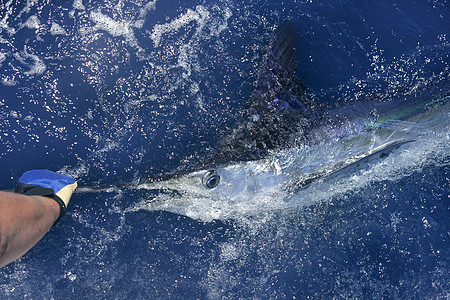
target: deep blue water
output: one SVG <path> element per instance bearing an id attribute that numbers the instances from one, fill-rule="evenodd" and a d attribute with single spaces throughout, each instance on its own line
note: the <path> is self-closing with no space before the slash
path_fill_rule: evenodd
<path id="1" fill-rule="evenodd" d="M 64 171 L 78 178 L 80 186 L 137 182 L 140 178 L 168 172 L 181 165 L 198 161 L 217 141 L 219 133 L 231 128 L 251 91 L 261 59 L 274 28 L 286 18 L 295 24 L 299 32 L 297 74 L 319 101 L 334 102 L 370 98 L 397 97 L 424 89 L 438 97 L 448 92 L 449 62 L 449 5 L 448 1 L 248 1 L 173 1 L 169 0 L 143 1 L 83 1 L 67 3 L 63 1 L 19 2 L 0 3 L 0 145 L 0 189 L 12 189 L 23 171 L 38 168 Z M 73 195 L 66 216 L 23 258 L 0 270 L 0 298 L 60 299 L 64 298 L 227 299 L 245 298 L 378 299 L 445 299 L 449 294 L 449 147 L 447 134 L 441 144 L 444 150 L 393 180 L 377 181 L 297 209 L 250 216 L 245 220 L 221 219 L 206 223 L 163 211 L 126 211 L 146 195 L 144 191 L 105 192 Z"/>

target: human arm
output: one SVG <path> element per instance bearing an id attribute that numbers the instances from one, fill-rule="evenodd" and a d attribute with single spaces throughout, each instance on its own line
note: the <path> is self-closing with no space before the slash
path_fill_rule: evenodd
<path id="1" fill-rule="evenodd" d="M 49 230 L 59 216 L 60 212 L 60 208 L 57 202 L 50 198 L 42 196 L 28 196 L 7 192 L 0 192 L 0 268 L 23 255 L 37 243 Z"/>
<path id="2" fill-rule="evenodd" d="M 51 227 L 58 222 L 59 218 L 63 216 L 71 196 L 77 185 L 76 181 L 71 177 L 46 170 L 32 170 L 22 175 L 16 187 L 16 193 L 4 192 L 0 192 L 0 267 L 4 266 L 25 253 L 42 238 Z"/>

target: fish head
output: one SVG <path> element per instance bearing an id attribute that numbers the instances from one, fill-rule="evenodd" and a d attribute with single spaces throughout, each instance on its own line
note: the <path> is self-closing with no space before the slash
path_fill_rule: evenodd
<path id="1" fill-rule="evenodd" d="M 280 194 L 282 190 L 282 185 L 286 180 L 286 174 L 281 170 L 279 165 L 276 161 L 269 159 L 238 163 L 221 167 L 209 168 L 185 174 L 162 180 L 140 184 L 139 189 L 155 190 L 154 196 L 140 202 L 134 209 L 163 210 L 186 215 L 195 219 L 207 221 L 215 219 L 227 219 L 232 218 L 237 214 L 243 214 L 250 213 L 262 205 L 279 204 Z"/>

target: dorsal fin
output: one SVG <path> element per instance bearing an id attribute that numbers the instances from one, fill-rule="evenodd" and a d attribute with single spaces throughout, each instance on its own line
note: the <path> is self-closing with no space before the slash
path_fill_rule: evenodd
<path id="1" fill-rule="evenodd" d="M 297 51 L 296 46 L 298 41 L 297 30 L 295 26 L 290 22 L 286 20 L 276 29 L 273 36 L 268 49 L 268 59 L 270 59 L 275 63 L 276 63 L 284 70 L 290 73 L 294 74 L 297 66 L 297 59 L 296 61 Z"/>
<path id="2" fill-rule="evenodd" d="M 293 139 L 298 140 L 308 125 L 304 116 L 311 110 L 312 106 L 305 92 L 305 87 L 295 75 L 297 64 L 297 51 L 296 47 L 298 39 L 296 27 L 290 21 L 284 21 L 275 31 L 272 37 L 260 68 L 253 92 L 248 102 L 249 107 L 243 114 L 244 119 L 220 142 L 215 160 L 216 162 L 227 161 L 242 161 L 258 159 L 267 154 L 269 150 L 285 147 L 292 144 Z"/>
<path id="3" fill-rule="evenodd" d="M 263 110 L 271 104 L 276 99 L 282 97 L 286 94 L 290 98 L 294 97 L 298 98 L 304 95 L 305 87 L 295 75 L 297 64 L 297 43 L 298 39 L 296 26 L 286 19 L 275 31 L 272 37 L 260 68 L 257 80 L 255 84 L 253 93 L 249 100 L 250 110 L 255 111 Z M 292 99 L 285 99 L 289 101 Z"/>

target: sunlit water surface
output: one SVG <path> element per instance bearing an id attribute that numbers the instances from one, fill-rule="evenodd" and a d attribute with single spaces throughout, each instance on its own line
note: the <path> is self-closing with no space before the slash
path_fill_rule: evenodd
<path id="1" fill-rule="evenodd" d="M 395 298 L 445 299 L 449 294 L 448 256 L 449 242 L 449 117 L 448 100 L 449 54 L 448 31 L 449 10 L 447 1 L 380 2 L 364 3 L 357 1 L 285 1 L 281 3 L 266 1 L 95 1 L 77 0 L 70 2 L 30 1 L 23 3 L 8 1 L 0 3 L 0 156 L 2 189 L 11 189 L 23 171 L 36 168 L 59 170 L 77 178 L 81 186 L 138 184 L 141 179 L 162 174 L 198 162 L 234 124 L 250 93 L 264 52 L 274 28 L 287 18 L 299 28 L 298 73 L 317 101 L 336 102 L 422 97 L 440 104 L 418 117 L 390 124 L 390 134 L 368 131 L 348 140 L 327 140 L 309 147 L 295 147 L 272 153 L 261 161 L 237 165 L 221 171 L 224 185 L 218 195 L 199 187 L 184 197 L 153 189 L 111 189 L 102 192 L 74 194 L 67 215 L 23 258 L 0 270 L 0 298 L 64 299 L 69 298 L 147 299 L 190 298 L 230 299 L 243 298 L 281 299 L 288 298 Z M 384 158 L 346 176 L 316 181 L 302 190 L 293 188 L 305 175 L 328 168 L 341 161 L 396 138 L 414 139 Z M 173 189 L 186 190 L 193 186 L 177 182 Z"/>

